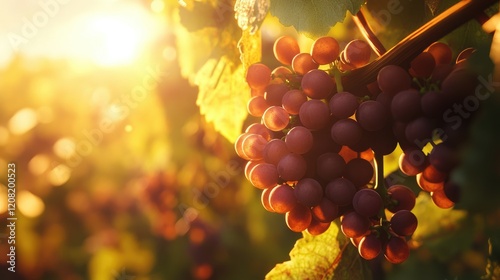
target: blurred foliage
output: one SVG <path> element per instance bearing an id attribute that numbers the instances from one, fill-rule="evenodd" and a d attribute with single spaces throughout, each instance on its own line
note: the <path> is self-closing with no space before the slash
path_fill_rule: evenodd
<path id="1" fill-rule="evenodd" d="M 312 237 L 305 232 L 288 257 L 289 251 L 301 236 L 287 229 L 283 216 L 268 213 L 262 208 L 259 195 L 243 177 L 244 162 L 236 157 L 231 143 L 248 121 L 245 104 L 250 95 L 243 77 L 247 65 L 260 60 L 269 65 L 278 65 L 270 51 L 273 40 L 284 33 L 298 38 L 303 50 L 313 42 L 293 28 L 281 26 L 276 17 L 268 15 L 260 31 L 252 35 L 239 29 L 235 20 L 231 1 L 192 1 L 153 0 L 164 4 L 160 12 L 171 29 L 155 45 L 141 62 L 129 67 L 104 68 L 80 62 L 62 60 L 34 59 L 16 56 L 5 69 L 0 70 L 0 167 L 14 161 L 17 166 L 18 182 L 17 241 L 18 279 L 264 279 L 282 279 L 284 274 L 293 273 L 295 278 L 313 274 L 335 279 L 366 279 L 370 267 L 374 279 L 478 279 L 488 269 L 489 275 L 498 275 L 500 223 L 498 187 L 499 178 L 498 147 L 498 102 L 496 94 L 481 109 L 481 114 L 473 123 L 469 140 L 462 153 L 463 164 L 454 176 L 465 183 L 465 200 L 454 210 L 439 210 L 431 202 L 429 196 L 420 193 L 415 211 L 420 225 L 411 240 L 412 252 L 410 259 L 402 265 L 390 265 L 382 257 L 369 262 L 362 261 L 353 246 L 339 234 L 335 223 L 324 236 Z M 389 46 L 428 19 L 431 1 L 401 1 L 403 12 L 391 15 L 390 24 L 378 24 L 380 39 Z M 328 23 L 327 33 L 339 39 L 342 44 L 360 36 L 348 16 L 343 24 L 335 24 L 343 14 L 339 14 Z M 386 171 L 395 182 L 408 184 L 417 195 L 420 191 L 413 178 L 395 171 L 399 150 L 385 159 Z M 0 279 L 11 279 L 6 265 L 8 244 L 0 238 Z M 7 190 L 0 184 L 0 221 L 5 235 Z M 387 6 L 389 1 L 367 1 L 374 21 Z M 464 42 L 475 42 L 476 27 L 466 35 Z M 436 1 L 437 10 L 448 1 Z M 348 9 L 354 13 L 358 6 L 354 5 Z M 0 180 L 7 182 L 3 171 Z"/>

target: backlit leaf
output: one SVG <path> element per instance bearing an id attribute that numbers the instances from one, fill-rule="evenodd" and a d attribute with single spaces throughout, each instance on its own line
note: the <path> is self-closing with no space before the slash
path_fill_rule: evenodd
<path id="1" fill-rule="evenodd" d="M 305 231 L 303 233 L 303 238 L 299 239 L 290 253 L 290 260 L 275 266 L 266 276 L 265 280 L 286 279 L 311 279 L 348 279 L 352 280 L 363 279 L 371 279 L 370 275 L 366 270 L 364 261 L 361 260 L 357 251 L 341 232 L 337 223 L 332 223 L 329 229 L 324 233 L 314 237 Z"/>
<path id="2" fill-rule="evenodd" d="M 247 116 L 246 104 L 250 95 L 250 90 L 243 77 L 244 69 L 241 64 L 236 64 L 230 60 L 226 55 L 219 59 L 215 58 L 210 58 L 201 68 L 196 77 L 195 82 L 199 87 L 199 92 L 197 100 L 197 104 L 200 108 L 200 113 L 205 116 L 206 121 L 214 124 L 214 128 L 230 141 L 233 143 L 241 132 L 243 123 Z"/>
<path id="3" fill-rule="evenodd" d="M 299 32 L 303 32 L 310 36 L 321 36 L 325 34 L 338 22 L 343 22 L 347 12 L 354 14 L 358 11 L 361 6 L 365 1 L 361 0 L 334 1 L 326 0 L 272 0 L 270 10 L 272 15 L 278 17 L 281 23 L 286 26 L 294 26 Z"/>
<path id="4" fill-rule="evenodd" d="M 240 52 L 240 59 L 242 63 L 246 74 L 246 70 L 251 64 L 256 63 L 261 61 L 261 47 L 262 49 L 261 33 L 257 32 L 252 34 L 249 30 L 244 30 L 240 39 L 238 43 L 238 47 Z"/>

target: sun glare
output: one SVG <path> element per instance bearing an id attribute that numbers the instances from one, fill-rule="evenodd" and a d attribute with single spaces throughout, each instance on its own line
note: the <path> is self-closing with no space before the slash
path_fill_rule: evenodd
<path id="1" fill-rule="evenodd" d="M 155 38 L 154 30 L 156 30 L 154 20 L 145 12 L 140 12 L 136 9 L 131 9 L 109 14 L 104 13 L 92 15 L 82 19 L 83 31 L 81 35 L 85 42 L 78 47 L 83 48 L 80 53 L 85 59 L 89 59 L 98 65 L 107 66 L 123 65 L 130 64 L 137 60 L 144 51 L 145 53 L 147 45 Z"/>

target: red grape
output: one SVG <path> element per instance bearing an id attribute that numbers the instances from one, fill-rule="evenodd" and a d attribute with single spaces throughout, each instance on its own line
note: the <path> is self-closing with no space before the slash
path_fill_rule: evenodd
<path id="1" fill-rule="evenodd" d="M 273 51 L 276 58 L 279 62 L 285 65 L 291 65 L 294 57 L 300 52 L 300 48 L 296 40 L 289 36 L 282 36 L 276 40 L 273 47 Z"/>
<path id="2" fill-rule="evenodd" d="M 256 63 L 251 65 L 250 65 L 247 71 L 246 80 L 250 87 L 250 88 L 255 89 L 262 89 L 266 87 L 269 83 L 271 80 L 271 71 L 268 66 L 265 65 L 261 63 Z"/>
<path id="3" fill-rule="evenodd" d="M 324 36 L 326 37 L 321 37 L 315 40 L 311 48 L 311 55 L 315 62 L 319 64 L 327 64 L 331 63 L 337 59 L 339 55 L 339 45 L 336 39 L 332 37 Z"/>

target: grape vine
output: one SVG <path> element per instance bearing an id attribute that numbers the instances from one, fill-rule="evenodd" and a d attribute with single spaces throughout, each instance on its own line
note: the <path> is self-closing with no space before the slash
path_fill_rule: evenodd
<path id="1" fill-rule="evenodd" d="M 403 174 L 415 177 L 421 191 L 429 193 L 435 205 L 444 209 L 452 208 L 460 199 L 461 185 L 449 176 L 460 163 L 457 153 L 466 138 L 466 132 L 477 111 L 479 75 L 469 69 L 468 62 L 475 52 L 472 48 L 465 49 L 454 59 L 452 49 L 446 44 L 437 40 L 493 3 L 495 1 L 462 1 L 413 33 L 386 53 L 379 40 L 373 40 L 373 32 L 361 30 L 366 40 L 356 39 L 348 42 L 343 50 L 339 50 L 339 43 L 334 37 L 326 36 L 315 39 L 310 50 L 301 50 L 296 40 L 288 36 L 279 37 L 274 41 L 273 54 L 282 65 L 273 69 L 259 62 L 249 67 L 246 77 L 252 96 L 247 106 L 249 114 L 261 120 L 250 125 L 235 143 L 235 150 L 240 157 L 248 161 L 245 170 L 246 177 L 257 188 L 262 190 L 261 201 L 266 211 L 284 214 L 287 226 L 294 232 L 308 231 L 311 235 L 319 235 L 326 231 L 334 221 L 339 221 L 342 232 L 358 250 L 359 255 L 369 261 L 383 254 L 386 260 L 395 264 L 403 263 L 410 255 L 410 247 L 407 241 L 418 227 L 417 217 L 412 212 L 416 199 L 415 191 L 404 185 L 391 183 L 384 179 L 383 157 L 392 153 L 399 146 L 403 152 L 399 159 L 399 168 Z M 361 12 L 354 18 L 357 25 L 366 27 L 366 20 Z M 372 56 L 381 56 L 372 62 Z"/>

